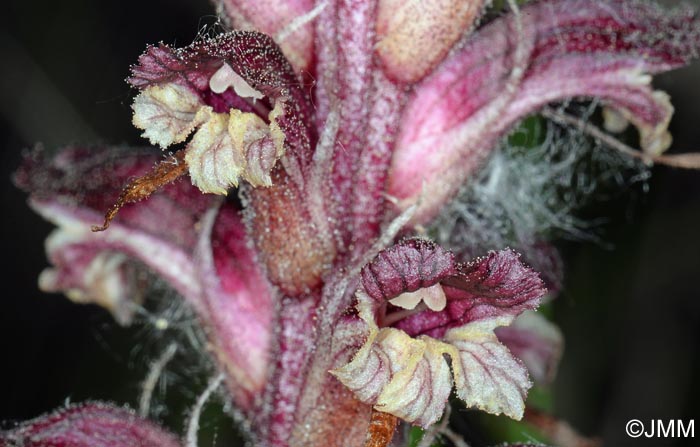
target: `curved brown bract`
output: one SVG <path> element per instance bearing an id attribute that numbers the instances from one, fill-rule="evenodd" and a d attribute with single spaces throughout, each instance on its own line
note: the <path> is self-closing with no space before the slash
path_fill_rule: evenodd
<path id="1" fill-rule="evenodd" d="M 397 426 L 398 424 L 398 419 L 396 416 L 373 409 L 366 441 L 364 447 L 386 447 L 390 444 Z"/>
<path id="2" fill-rule="evenodd" d="M 131 181 L 124 187 L 117 200 L 109 209 L 106 213 L 104 222 L 102 226 L 94 225 L 91 229 L 94 233 L 106 230 L 119 211 L 124 205 L 142 200 L 147 198 L 160 189 L 176 180 L 187 173 L 187 165 L 184 159 L 184 151 L 179 151 L 174 155 L 169 157 L 155 165 L 152 170 L 142 176 Z"/>

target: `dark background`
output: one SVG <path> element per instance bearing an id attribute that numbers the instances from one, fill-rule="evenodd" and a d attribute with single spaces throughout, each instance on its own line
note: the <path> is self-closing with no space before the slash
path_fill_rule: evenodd
<path id="1" fill-rule="evenodd" d="M 148 44 L 161 41 L 182 45 L 190 43 L 201 26 L 214 24 L 213 8 L 204 0 L 122 1 L 67 0 L 60 2 L 10 0 L 2 3 L 0 38 L 0 147 L 2 151 L 0 186 L 2 193 L 2 292 L 0 312 L 0 421 L 7 423 L 32 417 L 70 401 L 97 399 L 137 405 L 139 386 L 151 361 L 167 342 L 143 322 L 130 329 L 117 328 L 107 313 L 96 307 L 74 305 L 61 296 L 38 292 L 35 279 L 46 264 L 42 242 L 52 228 L 27 208 L 24 195 L 14 189 L 9 180 L 23 149 L 41 141 L 49 149 L 73 142 L 144 145 L 130 122 L 132 93 L 124 81 L 129 67 Z M 555 388 L 555 412 L 586 434 L 603 436 L 607 445 L 695 445 L 692 441 L 629 440 L 623 430 L 628 419 L 694 419 L 699 416 L 700 330 L 700 173 L 656 167 L 646 195 L 637 189 L 615 200 L 600 203 L 584 212 L 609 219 L 599 230 L 605 244 L 561 242 L 567 266 L 564 292 L 554 306 L 554 316 L 565 334 L 567 346 Z M 677 111 L 671 128 L 675 141 L 672 151 L 700 151 L 700 63 L 657 78 L 656 85 L 670 93 Z M 172 377 L 168 405 L 156 413 L 178 432 L 187 408 L 206 379 L 206 371 Z M 230 421 L 214 415 L 205 425 L 220 444 L 228 443 Z M 200 445 L 215 443 L 207 437 Z"/>

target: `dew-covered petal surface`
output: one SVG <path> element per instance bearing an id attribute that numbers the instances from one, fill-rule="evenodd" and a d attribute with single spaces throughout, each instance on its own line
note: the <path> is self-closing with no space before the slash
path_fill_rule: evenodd
<path id="1" fill-rule="evenodd" d="M 198 96 L 183 86 L 176 84 L 166 84 L 162 86 L 154 85 L 148 87 L 134 99 L 133 108 L 134 112 L 133 123 L 138 129 L 144 129 L 142 136 L 148 139 L 151 143 L 159 146 L 164 149 L 175 143 L 179 143 L 185 140 L 193 130 L 205 120 L 207 115 L 200 112 L 201 104 Z"/>
<path id="2" fill-rule="evenodd" d="M 475 170 L 498 141 L 517 120 L 549 103 L 571 98 L 600 98 L 604 104 L 619 111 L 639 129 L 642 149 L 651 153 L 663 151 L 671 143 L 667 128 L 673 110 L 666 94 L 652 90 L 649 75 L 681 66 L 697 56 L 700 49 L 700 20 L 696 12 L 686 7 L 668 13 L 652 3 L 637 1 L 550 0 L 530 3 L 522 8 L 520 18 L 523 33 L 518 33 L 518 22 L 512 13 L 493 22 L 474 34 L 426 79 L 418 85 L 405 110 L 389 182 L 389 193 L 400 200 L 399 207 L 404 208 L 423 195 L 431 200 L 424 200 L 415 221 L 425 222 L 452 196 L 467 177 Z M 522 58 L 520 66 L 513 69 L 517 58 Z"/>
<path id="3" fill-rule="evenodd" d="M 311 145 L 314 135 L 311 125 L 312 109 L 306 88 L 302 85 L 285 57 L 270 36 L 253 31 L 233 31 L 210 38 L 200 38 L 185 48 L 176 48 L 163 44 L 149 47 L 131 69 L 130 84 L 141 91 L 134 103 L 134 123 L 152 143 L 165 146 L 170 142 L 181 142 L 197 127 L 207 123 L 204 134 L 196 134 L 192 144 L 200 150 L 210 147 L 217 153 L 224 144 L 224 128 L 219 132 L 212 132 L 213 123 L 229 119 L 229 112 L 238 112 L 230 118 L 244 118 L 252 113 L 268 124 L 271 137 L 282 150 L 273 151 L 275 158 L 264 163 L 270 168 L 286 152 L 284 166 L 300 188 L 304 185 L 303 175 L 311 159 Z M 209 173 L 223 184 L 236 184 L 229 179 L 234 175 L 222 165 L 219 176 Z M 236 139 L 235 129 L 229 129 L 230 138 Z M 236 163 L 232 171 L 242 168 Z"/>
<path id="4" fill-rule="evenodd" d="M 521 419 L 524 413 L 527 392 L 531 386 L 525 366 L 502 344 L 498 340 L 494 332 L 495 327 L 506 326 L 512 321 L 512 317 L 497 317 L 470 323 L 464 326 L 452 329 L 445 334 L 444 341 L 455 347 L 459 355 L 452 358 L 452 364 L 456 393 L 468 406 L 477 408 L 493 414 L 504 414 L 515 419 Z"/>
<path id="5" fill-rule="evenodd" d="M 390 300 L 403 293 L 416 291 L 421 288 L 429 287 L 456 273 L 456 263 L 454 255 L 431 241 L 420 239 L 408 239 L 380 252 L 375 259 L 364 267 L 361 273 L 363 286 L 368 295 L 376 300 Z"/>
<path id="6" fill-rule="evenodd" d="M 140 447 L 177 447 L 182 445 L 178 439 L 164 429 L 149 421 L 138 417 L 131 410 L 101 403 L 88 403 L 84 404 L 75 404 L 29 421 L 24 422 L 17 427 L 0 433 L 0 447 L 123 447 L 127 446 Z"/>
<path id="7" fill-rule="evenodd" d="M 519 419 L 523 416 L 527 392 L 531 385 L 525 365 L 500 342 L 495 332 L 496 328 L 505 327 L 526 310 L 535 308 L 546 290 L 540 277 L 520 261 L 518 254 L 510 250 L 496 251 L 467 263 L 457 263 L 453 255 L 435 244 L 421 239 L 408 239 L 380 252 L 361 272 L 362 287 L 357 293 L 359 317 L 368 325 L 367 340 L 349 363 L 331 372 L 363 402 L 374 405 L 376 409 L 425 427 L 435 423 L 441 416 L 453 385 L 459 398 L 469 406 Z M 440 297 L 445 296 L 444 308 L 427 301 L 434 300 L 436 287 L 441 289 Z M 418 307 L 414 295 L 419 293 L 426 306 Z M 390 304 L 397 299 L 405 299 L 394 307 Z M 394 327 L 379 327 L 377 322 Z"/>
<path id="8" fill-rule="evenodd" d="M 341 382 L 354 392 L 357 398 L 379 410 L 399 417 L 406 421 L 426 427 L 435 423 L 442 415 L 453 385 L 459 397 L 470 407 L 475 407 L 494 414 L 504 414 L 516 419 L 521 419 L 524 409 L 524 400 L 531 385 L 525 368 L 497 339 L 493 331 L 496 327 L 509 324 L 513 318 L 509 316 L 479 320 L 448 331 L 442 341 L 426 336 L 414 338 L 402 331 L 392 328 L 378 328 L 373 318 L 371 298 L 358 292 L 358 309 L 361 317 L 368 325 L 367 341 L 350 362 L 332 372 Z"/>

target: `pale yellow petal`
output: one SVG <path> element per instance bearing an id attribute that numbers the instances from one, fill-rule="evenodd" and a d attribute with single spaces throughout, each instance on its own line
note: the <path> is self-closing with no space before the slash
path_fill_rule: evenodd
<path id="1" fill-rule="evenodd" d="M 204 117 L 198 113 L 203 106 L 198 96 L 186 88 L 175 84 L 169 83 L 162 85 L 155 85 L 145 88 L 134 100 L 132 107 L 134 113 L 132 121 L 134 126 L 144 131 L 142 136 L 146 138 L 153 144 L 166 148 L 171 145 L 184 141 L 193 130 L 203 122 Z"/>

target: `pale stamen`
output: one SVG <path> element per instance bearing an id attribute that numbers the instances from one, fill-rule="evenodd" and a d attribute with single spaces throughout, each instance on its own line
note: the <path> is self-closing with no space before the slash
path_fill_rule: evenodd
<path id="1" fill-rule="evenodd" d="M 211 77 L 209 83 L 210 89 L 215 93 L 220 94 L 227 90 L 231 86 L 237 95 L 243 98 L 252 98 L 253 100 L 262 99 L 265 95 L 252 87 L 225 62 Z"/>
<path id="2" fill-rule="evenodd" d="M 446 306 L 446 297 L 442 287 L 439 283 L 426 288 L 422 288 L 413 292 L 406 292 L 388 301 L 395 306 L 410 310 L 415 308 L 422 300 L 431 311 L 442 311 Z"/>

